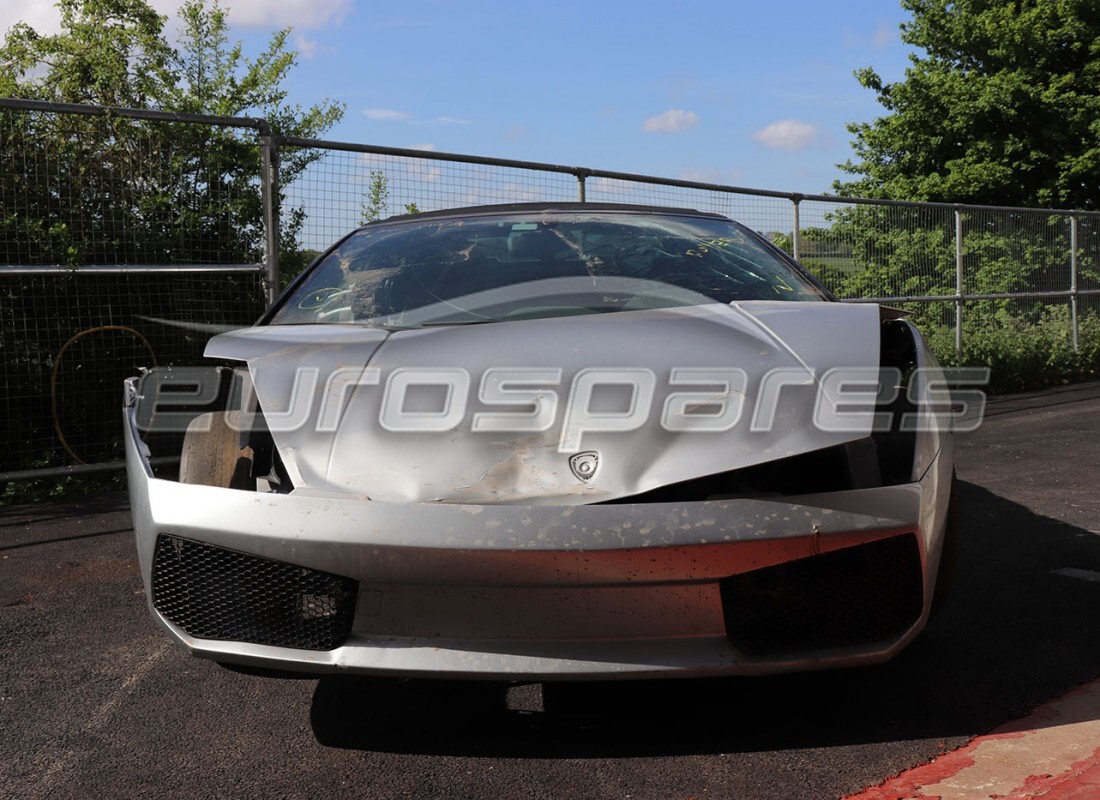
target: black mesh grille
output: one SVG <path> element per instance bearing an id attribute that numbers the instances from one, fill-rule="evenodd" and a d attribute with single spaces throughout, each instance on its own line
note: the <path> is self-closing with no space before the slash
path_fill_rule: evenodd
<path id="1" fill-rule="evenodd" d="M 727 634 L 735 646 L 748 656 L 778 654 L 889 641 L 902 635 L 920 616 L 923 604 L 923 583 L 919 548 L 914 535 L 903 535 L 733 576 L 721 581 L 721 594 Z"/>
<path id="2" fill-rule="evenodd" d="M 155 550 L 152 583 L 153 605 L 164 617 L 193 637 L 271 645 L 312 650 L 328 650 L 341 646 L 350 632 L 358 584 L 351 579 L 172 536 L 160 536 Z"/>

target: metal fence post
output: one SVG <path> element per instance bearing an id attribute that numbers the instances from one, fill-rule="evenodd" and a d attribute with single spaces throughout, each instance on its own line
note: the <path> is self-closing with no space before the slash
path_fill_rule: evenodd
<path id="1" fill-rule="evenodd" d="M 799 260 L 800 256 L 800 203 L 802 199 L 802 195 L 796 194 L 791 196 L 791 200 L 793 208 L 792 254 L 792 256 L 795 260 Z"/>
<path id="2" fill-rule="evenodd" d="M 586 197 L 586 179 L 590 172 L 589 170 L 581 168 L 576 170 L 575 174 L 578 184 L 578 198 L 579 202 L 583 203 L 587 202 Z"/>
<path id="3" fill-rule="evenodd" d="M 956 275 L 956 294 L 955 298 L 956 310 L 956 355 L 960 363 L 962 362 L 963 346 L 963 305 L 964 283 L 963 250 L 963 217 L 960 209 L 956 207 L 955 212 Z"/>
<path id="4" fill-rule="evenodd" d="M 279 293 L 279 218 L 277 205 L 278 193 L 278 146 L 276 138 L 265 132 L 260 138 L 261 158 L 261 185 L 263 208 L 264 238 L 264 262 L 266 267 L 267 301 L 271 304 Z"/>
<path id="5" fill-rule="evenodd" d="M 1079 351 L 1078 299 L 1078 216 L 1074 214 L 1070 217 L 1071 227 L 1070 246 L 1071 250 L 1070 259 L 1071 274 L 1070 279 L 1070 295 L 1073 347 L 1075 353 Z"/>

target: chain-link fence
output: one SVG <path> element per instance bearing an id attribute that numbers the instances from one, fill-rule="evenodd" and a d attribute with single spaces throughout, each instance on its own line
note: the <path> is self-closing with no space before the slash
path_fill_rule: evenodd
<path id="1" fill-rule="evenodd" d="M 3 387 L 0 408 L 6 422 L 0 431 L 0 482 L 23 477 L 86 472 L 117 466 L 122 452 L 119 418 L 121 380 L 145 367 L 196 362 L 211 331 L 251 324 L 265 305 L 262 257 L 265 241 L 258 132 L 263 134 L 262 122 L 2 100 L 0 104 L 0 377 Z"/>
<path id="2" fill-rule="evenodd" d="M 497 203 L 587 201 L 689 208 L 725 214 L 753 228 L 796 257 L 839 297 L 854 302 L 879 302 L 905 307 L 942 359 L 956 363 L 992 363 L 1005 356 L 1035 370 L 1064 353 L 1100 354 L 1100 215 L 1078 212 L 891 202 L 765 191 L 567 166 L 272 136 L 263 121 L 0 100 L 0 342 L 6 418 L 0 480 L 71 470 L 73 464 L 117 466 L 120 453 L 117 419 L 119 381 L 145 365 L 196 362 L 211 332 L 251 323 L 278 288 L 336 240 L 364 222 L 397 214 Z M 282 185 L 279 163 L 297 178 Z"/>
<path id="3" fill-rule="evenodd" d="M 725 214 L 757 230 L 796 257 L 841 299 L 854 302 L 878 302 L 903 307 L 922 329 L 941 358 L 955 364 L 1018 358 L 1019 351 L 1030 348 L 1032 359 L 1041 359 L 1043 349 L 1100 352 L 1100 215 L 1083 212 L 885 201 L 764 191 L 592 169 L 298 139 L 276 140 L 281 151 L 309 148 L 325 153 L 284 196 L 301 221 L 306 252 L 289 255 L 293 270 L 357 224 L 393 214 L 493 203 L 536 201 L 616 202 L 697 209 Z"/>

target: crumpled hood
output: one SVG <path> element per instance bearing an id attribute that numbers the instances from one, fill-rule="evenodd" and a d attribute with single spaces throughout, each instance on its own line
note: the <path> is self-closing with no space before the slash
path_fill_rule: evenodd
<path id="1" fill-rule="evenodd" d="M 823 431 L 813 421 L 819 377 L 833 367 L 877 367 L 879 360 L 879 307 L 817 302 L 747 302 L 393 331 L 350 325 L 262 326 L 217 336 L 207 345 L 206 356 L 246 361 L 278 449 L 297 488 L 353 493 L 384 501 L 480 503 L 581 504 L 626 497 L 670 484 L 832 446 L 866 436 L 870 430 Z M 721 384 L 722 375 L 733 379 L 725 393 Z"/>

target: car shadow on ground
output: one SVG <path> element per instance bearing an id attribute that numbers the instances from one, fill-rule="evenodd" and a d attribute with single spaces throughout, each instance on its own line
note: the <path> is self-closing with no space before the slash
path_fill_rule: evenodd
<path id="1" fill-rule="evenodd" d="M 960 482 L 963 532 L 955 581 L 936 621 L 918 641 L 890 663 L 878 667 L 773 677 L 668 681 L 604 682 L 515 686 L 499 683 L 332 677 L 320 679 L 314 693 L 310 719 L 317 740 L 325 746 L 372 751 L 500 757 L 611 757 L 764 751 L 920 739 L 947 739 L 984 733 L 1100 675 L 1100 583 L 1080 577 L 1100 570 L 1100 536 L 1036 514 L 975 485 Z"/>

